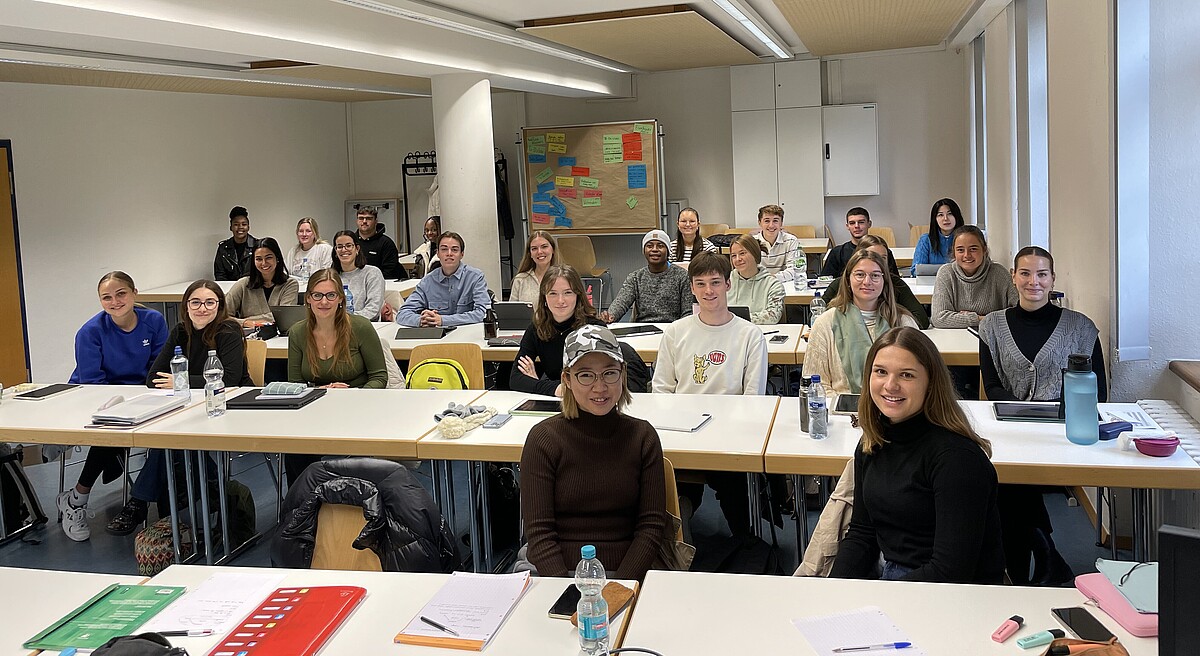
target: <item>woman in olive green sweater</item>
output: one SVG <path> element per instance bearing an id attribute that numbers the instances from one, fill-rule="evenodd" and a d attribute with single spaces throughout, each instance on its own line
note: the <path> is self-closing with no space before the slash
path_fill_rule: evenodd
<path id="1" fill-rule="evenodd" d="M 306 294 L 307 318 L 295 324 L 289 331 L 288 377 L 290 382 L 299 382 L 325 388 L 386 388 L 388 380 L 384 350 L 377 334 L 368 319 L 346 313 L 343 286 L 339 275 L 331 269 L 321 269 L 309 277 Z M 310 464 L 320 459 L 319 455 L 286 454 L 285 459 L 289 484 Z"/>

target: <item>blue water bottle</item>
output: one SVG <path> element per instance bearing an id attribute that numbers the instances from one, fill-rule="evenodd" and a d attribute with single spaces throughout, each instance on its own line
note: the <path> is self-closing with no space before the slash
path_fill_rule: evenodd
<path id="1" fill-rule="evenodd" d="M 1097 411 L 1097 377 L 1091 369 L 1091 359 L 1089 355 L 1073 354 L 1068 357 L 1068 366 L 1063 375 L 1063 399 L 1065 410 L 1066 433 L 1068 440 L 1074 444 L 1085 445 L 1096 444 L 1099 440 L 1099 423 Z"/>

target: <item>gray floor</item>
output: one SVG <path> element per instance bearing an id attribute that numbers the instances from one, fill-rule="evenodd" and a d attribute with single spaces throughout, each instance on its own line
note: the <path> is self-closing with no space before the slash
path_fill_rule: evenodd
<path id="1" fill-rule="evenodd" d="M 47 464 L 27 468 L 26 472 L 37 489 L 45 511 L 51 520 L 47 526 L 28 535 L 22 540 L 0 545 L 0 566 L 9 566 L 129 574 L 137 572 L 134 556 L 134 536 L 116 537 L 106 533 L 103 526 L 121 509 L 121 484 L 99 485 L 93 491 L 89 506 L 96 515 L 90 522 L 92 538 L 79 544 L 68 539 L 56 523 L 55 495 L 58 489 L 58 464 Z M 1046 494 L 1046 503 L 1053 521 L 1057 546 L 1077 574 L 1094 571 L 1096 557 L 1108 557 L 1108 550 L 1096 546 L 1094 530 L 1082 508 L 1069 506 L 1064 494 Z M 259 530 L 267 532 L 267 537 L 237 557 L 231 564 L 245 566 L 269 566 L 269 532 L 276 522 L 275 494 L 271 478 L 261 455 L 249 454 L 236 459 L 232 468 L 235 478 L 250 487 L 255 497 Z M 705 499 L 693 518 L 691 527 L 698 547 L 702 549 L 718 541 L 728 531 L 713 493 L 708 489 Z M 796 537 L 794 521 L 786 517 L 779 537 L 784 566 L 789 572 L 795 567 Z M 455 468 L 456 489 L 466 489 L 466 468 L 460 465 Z M 457 494 L 459 518 L 467 517 L 464 494 Z M 67 480 L 73 482 L 78 475 L 79 465 L 67 467 Z M 424 464 L 420 478 L 429 487 L 428 464 Z M 809 512 L 809 526 L 816 525 L 817 512 Z M 82 462 L 81 453 L 74 452 L 72 463 Z M 133 468 L 140 467 L 140 456 L 135 456 L 132 461 Z M 459 535 L 467 532 L 463 523 Z M 152 505 L 151 517 L 156 516 Z"/>

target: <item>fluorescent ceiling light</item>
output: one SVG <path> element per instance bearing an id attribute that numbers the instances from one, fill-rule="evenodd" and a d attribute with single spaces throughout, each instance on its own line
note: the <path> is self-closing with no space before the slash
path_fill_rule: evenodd
<path id="1" fill-rule="evenodd" d="M 736 0 L 712 0 L 715 4 L 746 29 L 767 48 L 780 59 L 791 59 L 793 54 L 786 50 L 786 44 L 782 44 L 770 36 L 755 22 L 748 17 L 746 11 L 739 4 L 735 4 Z"/>
<path id="2" fill-rule="evenodd" d="M 504 31 L 500 29 L 489 29 L 399 6 L 373 0 L 331 0 L 341 4 L 396 17 L 534 51 L 619 73 L 631 73 L 633 70 L 613 62 L 587 56 L 520 35 L 514 31 Z"/>

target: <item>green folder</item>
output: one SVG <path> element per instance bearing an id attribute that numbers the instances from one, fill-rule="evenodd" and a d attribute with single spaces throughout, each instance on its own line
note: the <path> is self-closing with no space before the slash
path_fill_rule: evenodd
<path id="1" fill-rule="evenodd" d="M 112 584 L 73 611 L 27 641 L 22 646 L 27 649 L 41 649 L 60 650 L 70 647 L 94 649 L 103 645 L 114 637 L 133 634 L 135 630 L 185 592 L 185 587 L 168 586 Z"/>

